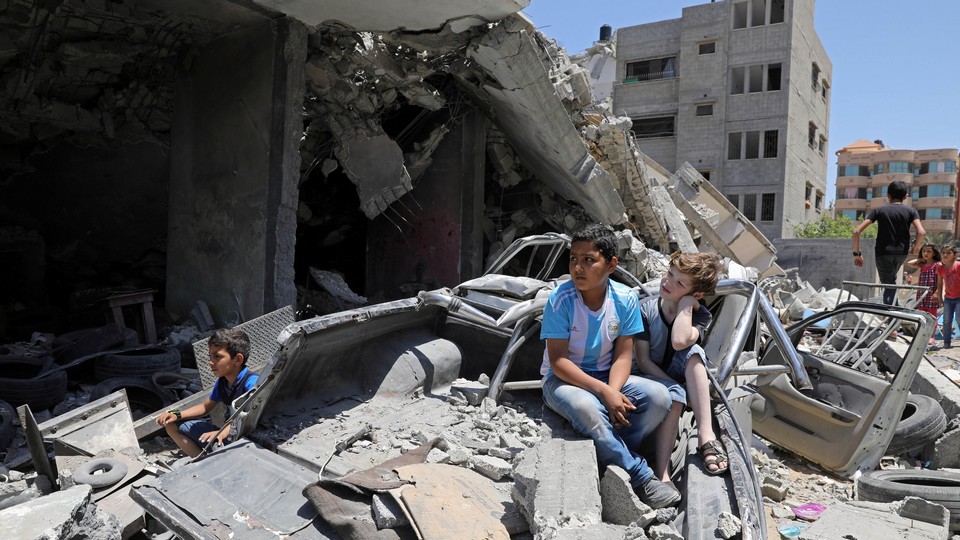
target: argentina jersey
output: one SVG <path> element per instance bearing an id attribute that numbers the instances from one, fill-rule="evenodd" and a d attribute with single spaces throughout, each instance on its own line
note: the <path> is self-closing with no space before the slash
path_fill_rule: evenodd
<path id="1" fill-rule="evenodd" d="M 540 335 L 541 339 L 568 339 L 568 358 L 586 372 L 606 371 L 610 369 L 615 341 L 620 335 L 635 335 L 643 330 L 642 320 L 639 314 L 637 296 L 628 286 L 608 280 L 606 299 L 599 310 L 591 311 L 584 303 L 572 280 L 567 281 L 552 292 L 544 310 L 543 321 Z M 549 355 L 545 347 L 540 375 L 547 375 L 550 371 Z"/>

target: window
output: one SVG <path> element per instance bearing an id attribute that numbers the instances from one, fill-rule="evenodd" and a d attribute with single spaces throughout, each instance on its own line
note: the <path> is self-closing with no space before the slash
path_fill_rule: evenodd
<path id="1" fill-rule="evenodd" d="M 861 221 L 860 217 L 857 215 L 857 211 L 855 210 L 846 210 L 841 212 L 841 216 L 842 215 L 848 218 L 849 220 L 854 221 Z"/>
<path id="2" fill-rule="evenodd" d="M 887 164 L 889 173 L 897 173 L 899 174 L 906 173 L 913 174 L 913 163 L 903 162 L 890 162 Z"/>
<path id="3" fill-rule="evenodd" d="M 675 135 L 674 126 L 674 116 L 666 116 L 664 117 L 640 118 L 632 119 L 633 123 L 632 130 L 636 138 L 670 137 Z"/>
<path id="4" fill-rule="evenodd" d="M 743 207 L 741 211 L 745 216 L 745 217 L 751 221 L 756 221 L 756 194 L 744 194 L 743 199 Z"/>
<path id="5" fill-rule="evenodd" d="M 952 209 L 930 208 L 932 209 L 919 209 L 918 212 L 922 220 L 953 220 L 954 213 Z"/>
<path id="6" fill-rule="evenodd" d="M 782 71 L 780 62 L 768 65 L 767 70 L 768 75 L 767 82 L 767 91 L 779 91 L 781 88 L 781 73 Z"/>
<path id="7" fill-rule="evenodd" d="M 838 165 L 838 177 L 851 176 L 861 176 L 865 177 L 870 176 L 870 171 L 868 166 L 864 165 Z"/>
<path id="8" fill-rule="evenodd" d="M 698 172 L 705 180 L 710 181 L 711 170 L 699 170 L 698 168 Z"/>
<path id="9" fill-rule="evenodd" d="M 884 174 L 886 169 L 885 165 L 887 165 L 884 163 L 878 163 L 874 165 L 873 173 L 874 175 L 879 174 Z"/>
<path id="10" fill-rule="evenodd" d="M 887 186 L 879 186 L 872 188 L 872 198 L 886 198 Z"/>
<path id="11" fill-rule="evenodd" d="M 700 55 L 711 54 L 716 52 L 716 41 L 710 41 L 712 42 L 700 43 L 698 47 L 698 51 Z"/>
<path id="12" fill-rule="evenodd" d="M 828 96 L 829 88 L 829 84 L 825 79 L 822 81 L 821 90 L 821 97 L 826 103 Z"/>
<path id="13" fill-rule="evenodd" d="M 625 82 L 647 81 L 651 80 L 676 78 L 676 57 L 667 57 L 626 63 L 626 77 Z"/>
<path id="14" fill-rule="evenodd" d="M 730 85 L 730 91 L 731 95 L 742 94 L 744 93 L 745 69 L 744 67 L 735 67 L 731 69 Z"/>
<path id="15" fill-rule="evenodd" d="M 753 65 L 749 67 L 748 93 L 757 93 L 762 91 L 763 87 L 763 65 Z"/>
<path id="16" fill-rule="evenodd" d="M 765 23 L 766 0 L 751 0 L 751 13 L 750 26 L 753 27 L 761 26 Z"/>
<path id="17" fill-rule="evenodd" d="M 740 2 L 733 3 L 733 29 L 741 29 L 746 28 L 747 24 L 748 4 L 747 0 Z"/>
<path id="18" fill-rule="evenodd" d="M 819 138 L 818 145 L 818 151 L 821 156 L 825 155 L 826 149 L 826 143 L 827 145 L 826 139 L 822 134 Z"/>
<path id="19" fill-rule="evenodd" d="M 944 172 L 957 172 L 958 170 L 956 161 L 948 161 L 944 162 Z"/>
<path id="20" fill-rule="evenodd" d="M 746 152 L 745 159 L 758 159 L 760 155 L 760 131 L 751 131 L 746 133 L 746 143 L 745 148 Z"/>
<path id="21" fill-rule="evenodd" d="M 739 194 L 727 194 L 726 197 L 735 208 L 736 206 L 739 210 Z"/>
<path id="22" fill-rule="evenodd" d="M 816 63 L 812 63 L 812 85 L 815 90 L 819 91 L 820 89 L 819 80 L 821 71 L 819 67 Z"/>
<path id="23" fill-rule="evenodd" d="M 709 104 L 705 104 L 697 105 L 695 115 L 698 116 L 709 116 L 713 115 L 713 103 Z"/>
<path id="24" fill-rule="evenodd" d="M 814 209 L 815 208 L 818 212 L 823 210 L 823 201 L 824 195 L 821 191 L 817 191 L 816 196 Z"/>
<path id="25" fill-rule="evenodd" d="M 785 0 L 772 0 L 771 4 L 770 15 L 770 24 L 775 24 L 784 22 L 785 10 Z"/>
<path id="26" fill-rule="evenodd" d="M 943 197 L 954 198 L 956 195 L 956 186 L 949 184 L 932 184 L 934 185 L 918 186 L 912 187 L 911 195 L 914 199 L 930 197 Z"/>
<path id="27" fill-rule="evenodd" d="M 808 127 L 808 144 L 811 148 L 815 148 L 816 140 L 817 129 L 816 125 L 811 122 Z"/>
<path id="28" fill-rule="evenodd" d="M 837 188 L 837 192 L 836 199 L 866 199 L 868 194 L 866 188 L 846 187 L 848 188 Z M 818 192 L 818 198 L 820 195 Z"/>
<path id="29" fill-rule="evenodd" d="M 741 159 L 741 140 L 742 132 L 734 132 L 728 134 L 728 160 L 736 160 Z"/>
<path id="30" fill-rule="evenodd" d="M 776 158 L 778 154 L 778 130 L 770 130 L 764 132 L 764 158 Z"/>
<path id="31" fill-rule="evenodd" d="M 761 202 L 760 221 L 773 221 L 775 213 L 775 202 L 776 198 L 775 193 L 764 193 L 761 197 Z"/>

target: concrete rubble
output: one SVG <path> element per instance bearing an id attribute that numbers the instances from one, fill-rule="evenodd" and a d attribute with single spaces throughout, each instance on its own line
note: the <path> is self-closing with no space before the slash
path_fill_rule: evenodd
<path id="1" fill-rule="evenodd" d="M 317 170 L 325 177 L 340 172 L 353 183 L 363 217 L 401 223 L 416 209 L 404 207 L 449 136 L 471 110 L 484 113 L 483 146 L 495 183 L 506 190 L 523 186 L 531 195 L 529 205 L 509 212 L 496 201 L 484 201 L 482 232 L 490 246 L 487 258 L 492 261 L 513 240 L 544 228 L 568 232 L 596 219 L 617 227 L 623 266 L 644 281 L 657 279 L 666 268 L 665 255 L 674 249 L 712 251 L 749 268 L 786 325 L 850 299 L 838 290 L 818 290 L 777 266 L 775 247 L 688 163 L 671 173 L 642 154 L 634 143 L 630 119 L 612 114 L 607 103 L 593 103 L 589 73 L 518 13 L 529 1 L 450 2 L 426 11 L 416 2 L 373 3 L 255 0 L 257 8 L 284 14 L 309 26 L 303 75 L 306 88 L 303 132 L 299 144 L 301 185 Z M 226 29 L 208 17 L 180 17 L 171 25 L 160 11 L 137 9 L 132 0 L 111 2 L 109 18 L 88 16 L 108 9 L 102 1 L 6 4 L 2 10 L 4 27 L 17 29 L 0 47 L 0 58 L 5 64 L 15 43 L 37 43 L 32 21 L 49 18 L 61 6 L 71 12 L 69 33 L 98 36 L 95 40 L 62 43 L 57 57 L 45 57 L 20 77 L 5 75 L 1 113 L 3 133 L 49 143 L 61 139 L 169 143 L 177 49 L 157 45 L 166 38 L 187 49 Z M 439 436 L 441 443 L 427 454 L 427 463 L 455 465 L 477 471 L 513 503 L 534 538 L 581 538 L 680 539 L 673 510 L 654 512 L 639 501 L 622 471 L 610 466 L 601 477 L 591 441 L 554 437 L 548 422 L 526 415 L 521 407 L 489 399 L 490 379 L 455 380 L 442 405 L 416 424 L 402 424 L 343 450 L 347 456 L 384 457 L 408 452 Z M 793 466 L 755 449 L 754 461 L 770 515 L 786 520 L 796 517 L 792 509 L 814 499 L 830 507 L 820 520 L 801 531 L 801 538 L 823 538 L 821 531 L 863 533 L 868 526 L 897 527 L 905 537 L 941 538 L 950 516 L 943 507 L 913 499 L 886 505 L 855 502 L 852 483 L 812 468 L 802 481 L 792 471 L 810 465 L 787 455 Z M 125 524 L 99 508 L 94 489 L 72 483 L 68 473 L 52 484 L 45 476 L 4 469 L 0 477 L 0 538 L 118 538 Z M 938 398 L 952 422 L 935 442 L 905 455 L 905 461 L 943 468 L 960 466 L 958 362 L 945 357 L 921 367 L 912 389 Z M 369 301 L 351 290 L 341 275 L 311 267 L 310 273 L 340 311 Z M 371 518 L 380 529 L 410 526 L 396 500 L 379 494 L 372 498 Z M 207 304 L 197 302 L 194 326 L 173 329 L 167 343 L 185 347 L 215 326 Z M 49 412 L 35 411 L 38 424 L 54 419 L 86 403 L 92 387 L 75 389 Z M 266 418 L 276 445 L 299 436 L 304 418 Z M 6 452 L 4 464 L 26 468 L 30 460 L 22 432 Z M 149 79 L 125 79 L 124 66 L 159 58 Z M 736 539 L 740 518 L 726 512 L 717 517 L 717 535 Z M 159 447 L 150 465 L 167 471 L 172 452 L 164 439 L 143 443 Z M 296 216 L 301 225 L 328 224 L 329 218 L 300 203 Z M 347 236 L 349 225 L 341 225 L 318 242 L 322 246 L 334 245 Z M 355 419 L 344 413 L 317 428 L 322 436 Z M 896 362 L 902 344 L 892 343 L 878 353 L 880 362 Z M 83 86 L 109 82 L 117 89 L 88 96 Z M 12 352 L 33 354 L 46 338 Z M 334 459 L 330 470 L 344 473 L 350 462 Z M 26 158 L 10 161 L 10 168 L 29 169 Z M 58 87 L 63 90 L 38 97 L 34 89 Z M 131 30 L 122 20 L 135 12 L 139 19 Z M 144 28 L 167 28 L 161 35 L 147 35 Z M 44 118 L 38 126 L 25 119 Z"/>

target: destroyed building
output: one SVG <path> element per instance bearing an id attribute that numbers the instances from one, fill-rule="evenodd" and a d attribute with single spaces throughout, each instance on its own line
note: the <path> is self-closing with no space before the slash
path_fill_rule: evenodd
<path id="1" fill-rule="evenodd" d="M 166 464 L 146 466 L 120 449 L 137 447 L 157 430 L 150 415 L 132 421 L 133 389 L 91 395 L 79 410 L 62 403 L 34 417 L 27 403 L 16 412 L 28 449 L 17 453 L 17 467 L 33 462 L 35 473 L 5 475 L 23 488 L 0 509 L 0 532 L 18 516 L 47 514 L 51 504 L 65 513 L 62 531 L 99 530 L 107 537 L 135 534 L 148 512 L 183 537 L 330 534 L 329 522 L 310 511 L 325 471 L 340 476 L 364 461 L 387 456 L 461 466 L 449 479 L 507 490 L 482 500 L 501 510 L 512 503 L 523 518 L 503 525 L 509 533 L 675 537 L 676 512 L 651 513 L 634 504 L 615 470 L 600 478 L 587 444 L 552 424 L 535 393 L 531 407 L 508 393 L 536 389 L 536 381 L 513 380 L 529 373 L 532 362 L 520 362 L 509 379 L 500 356 L 537 357 L 543 349 L 525 335 L 536 314 L 536 294 L 548 287 L 548 271 L 521 292 L 485 289 L 469 280 L 502 263 L 512 241 L 543 231 L 568 231 L 594 219 L 616 226 L 633 287 L 661 273 L 659 254 L 675 247 L 717 251 L 744 272 L 723 291 L 745 315 L 721 317 L 713 338 L 724 381 L 743 376 L 734 367 L 756 359 L 761 323 L 777 345 L 767 349 L 780 389 L 811 382 L 759 284 L 786 284 L 769 241 L 689 163 L 666 170 L 635 147 L 630 121 L 592 102 L 587 73 L 518 12 L 527 1 L 451 2 L 426 12 L 411 2 L 376 3 L 288 1 L 10 0 L 0 12 L 0 23 L 11 37 L 3 43 L 2 167 L 3 249 L 15 263 L 4 266 L 4 332 L 41 330 L 55 333 L 83 322 L 86 291 L 156 291 L 158 327 L 183 320 L 196 309 L 206 322 L 264 325 L 258 358 L 266 389 L 235 424 L 243 437 L 224 451 L 175 471 Z M 839 365 L 820 368 L 831 376 L 869 382 L 872 394 L 845 406 L 846 387 L 831 388 L 795 423 L 837 414 L 845 423 L 860 415 L 858 439 L 838 437 L 844 456 L 820 446 L 814 462 L 848 473 L 880 458 L 921 358 L 917 347 L 890 356 L 908 366 L 894 380 L 872 379 Z M 736 487 L 710 494 L 740 501 L 740 515 L 691 512 L 679 519 L 712 535 L 752 537 L 762 527 L 762 506 L 741 504 L 759 496 L 758 480 L 742 434 L 727 426 L 742 453 Z M 557 501 L 538 464 L 559 452 L 573 479 Z M 266 487 L 256 492 L 222 482 L 226 457 L 256 462 L 238 482 Z M 89 471 L 91 458 L 121 480 L 109 487 L 69 486 Z M 380 502 L 362 505 L 363 527 L 403 524 Z M 759 408 L 773 433 L 791 429 L 771 410 L 792 410 L 782 391 Z M 507 322 L 471 312 L 460 299 L 474 295 L 492 313 L 524 316 Z M 625 495 L 624 512 L 604 517 L 600 497 Z M 876 349 L 896 327 L 887 322 L 864 333 Z M 768 469 L 764 489 L 785 496 L 789 488 Z M 944 529 L 951 515 L 930 504 L 934 530 Z M 70 373 L 92 358 L 82 355 L 49 373 Z M 549 235 L 551 262 L 561 257 L 563 236 Z M 929 325 L 915 313 L 898 313 L 927 336 Z M 44 496 L 43 477 L 62 490 L 55 501 Z M 192 343 L 201 369 L 204 343 Z M 94 371 L 117 367 L 97 357 Z M 390 344 L 379 348 L 359 329 Z M 212 375 L 201 370 L 202 388 L 209 388 Z M 402 466 L 405 479 L 425 473 Z M 204 399 L 203 389 L 179 400 Z M 151 360 L 171 359 L 149 348 Z"/>
<path id="2" fill-rule="evenodd" d="M 148 0 L 38 2 L 15 0 L 3 6 L 2 105 L 0 244 L 7 260 L 0 283 L 7 338 L 22 339 L 24 328 L 61 332 L 76 323 L 99 321 L 99 311 L 80 321 L 92 295 L 105 289 L 153 290 L 159 327 L 187 319 L 197 300 L 206 302 L 216 323 L 243 321 L 290 303 L 318 313 L 349 305 L 319 293 L 310 268 L 330 272 L 358 297 L 388 299 L 479 275 L 487 258 L 521 234 L 549 230 L 569 230 L 590 219 L 633 229 L 635 237 L 657 250 L 684 244 L 691 231 L 672 212 L 657 210 L 669 197 L 650 202 L 657 182 L 647 177 L 645 159 L 632 148 L 628 124 L 593 106 L 585 72 L 518 13 L 526 2 L 498 1 L 475 13 L 463 3 L 424 16 L 398 5 L 403 17 L 353 10 L 338 2 L 156 2 Z M 747 224 L 730 226 L 730 234 L 757 237 L 755 229 Z M 704 215 L 716 223 L 718 208 Z"/>

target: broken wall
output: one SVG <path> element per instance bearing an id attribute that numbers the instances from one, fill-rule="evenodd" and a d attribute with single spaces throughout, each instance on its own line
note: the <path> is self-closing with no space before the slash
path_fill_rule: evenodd
<path id="1" fill-rule="evenodd" d="M 874 253 L 875 239 L 861 238 L 860 248 L 864 255 L 864 266 L 859 268 L 854 265 L 852 253 L 852 238 L 832 239 L 810 239 L 778 239 L 773 241 L 777 251 L 777 263 L 782 269 L 798 268 L 797 274 L 817 289 L 822 287 L 827 289 L 840 288 L 843 281 L 876 282 L 877 277 Z M 853 289 L 854 295 L 864 299 L 881 294 L 879 289 L 866 290 L 862 287 L 857 287 Z"/>
<path id="2" fill-rule="evenodd" d="M 301 23 L 286 18 L 269 20 L 223 36 L 203 47 L 177 75 L 176 100 L 172 122 L 169 235 L 167 277 L 167 310 L 182 317 L 198 299 L 206 300 L 218 324 L 231 311 L 236 311 L 246 320 L 296 301 L 293 274 L 299 156 L 297 149 L 303 125 L 299 125 L 304 93 L 303 66 L 306 56 L 306 32 Z"/>

